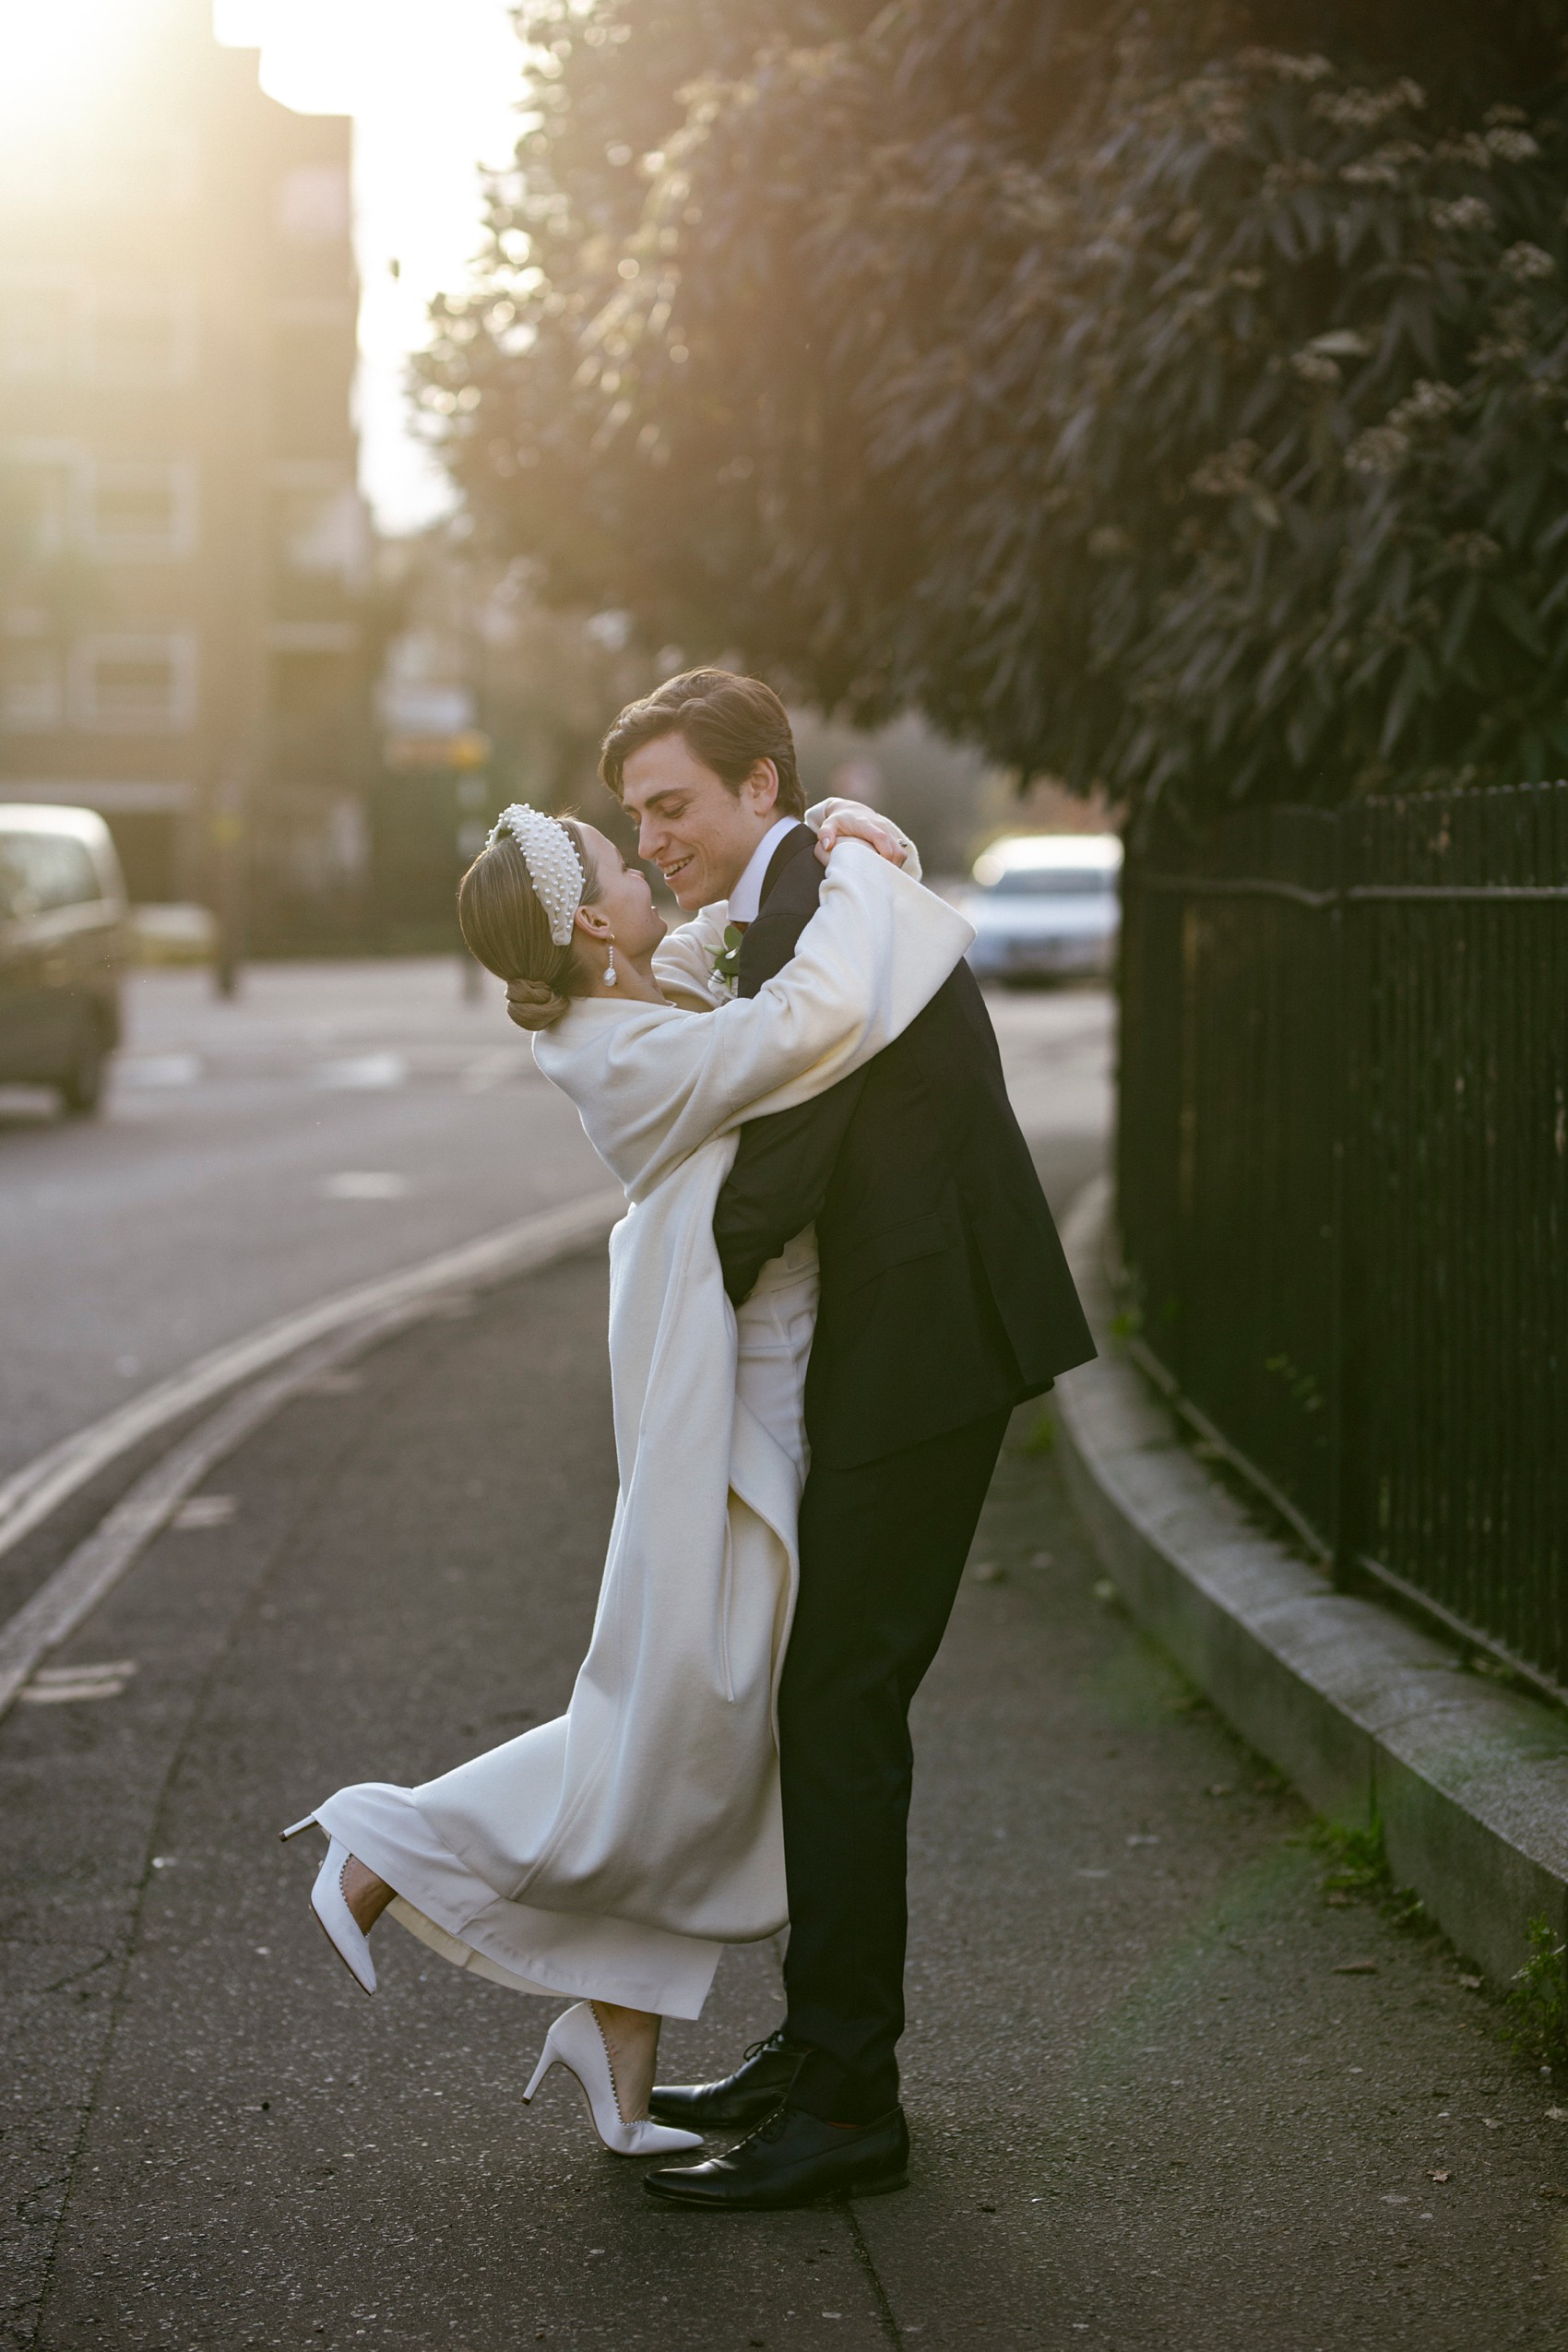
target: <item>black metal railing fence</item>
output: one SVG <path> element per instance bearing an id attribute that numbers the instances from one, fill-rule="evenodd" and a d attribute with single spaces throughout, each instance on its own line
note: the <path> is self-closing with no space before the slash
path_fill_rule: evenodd
<path id="1" fill-rule="evenodd" d="M 1127 861 L 1124 886 L 1119 1209 L 1142 1355 L 1199 1423 L 1347 1582 L 1370 1574 L 1568 1696 L 1568 783 L 1360 803 L 1340 813 L 1288 808 L 1238 814 L 1198 845 L 1158 837 Z"/>

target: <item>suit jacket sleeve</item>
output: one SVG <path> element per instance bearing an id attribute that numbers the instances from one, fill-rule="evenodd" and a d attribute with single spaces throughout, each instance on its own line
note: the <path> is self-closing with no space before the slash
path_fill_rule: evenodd
<path id="1" fill-rule="evenodd" d="M 821 1212 L 844 1133 L 859 1101 L 865 1074 L 855 1072 L 808 1103 L 747 1122 L 742 1128 L 735 1160 L 717 1203 L 713 1227 L 728 1296 L 738 1306 L 749 1296 L 762 1267 Z M 810 910 L 798 914 L 762 914 L 748 933 L 745 982 L 750 993 L 790 961 Z"/>

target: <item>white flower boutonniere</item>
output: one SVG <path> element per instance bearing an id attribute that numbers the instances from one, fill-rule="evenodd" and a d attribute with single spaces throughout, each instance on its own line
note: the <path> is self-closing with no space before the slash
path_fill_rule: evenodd
<path id="1" fill-rule="evenodd" d="M 738 985 L 740 955 L 743 935 L 741 928 L 732 923 L 726 925 L 722 936 L 722 946 L 713 953 L 711 984 L 716 994 L 733 997 Z"/>

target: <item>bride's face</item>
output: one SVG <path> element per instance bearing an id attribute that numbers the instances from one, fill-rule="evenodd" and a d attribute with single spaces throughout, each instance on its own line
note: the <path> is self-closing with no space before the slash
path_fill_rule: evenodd
<path id="1" fill-rule="evenodd" d="M 654 908 L 649 884 L 639 869 L 629 867 L 613 843 L 599 830 L 578 820 L 578 831 L 594 866 L 600 893 L 588 912 L 604 917 L 617 949 L 628 959 L 640 961 L 649 956 L 665 935 L 667 925 Z"/>

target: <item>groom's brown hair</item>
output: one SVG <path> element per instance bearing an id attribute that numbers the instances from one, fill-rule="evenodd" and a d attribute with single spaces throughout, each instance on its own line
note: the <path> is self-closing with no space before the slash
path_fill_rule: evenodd
<path id="1" fill-rule="evenodd" d="M 716 669 L 697 669 L 680 674 L 622 710 L 602 742 L 599 774 L 617 798 L 621 797 L 625 760 L 648 742 L 679 732 L 695 757 L 718 775 L 732 792 L 737 792 L 760 759 L 771 760 L 778 777 L 778 809 L 781 815 L 802 816 L 805 805 L 790 720 L 778 695 L 762 681 Z"/>

